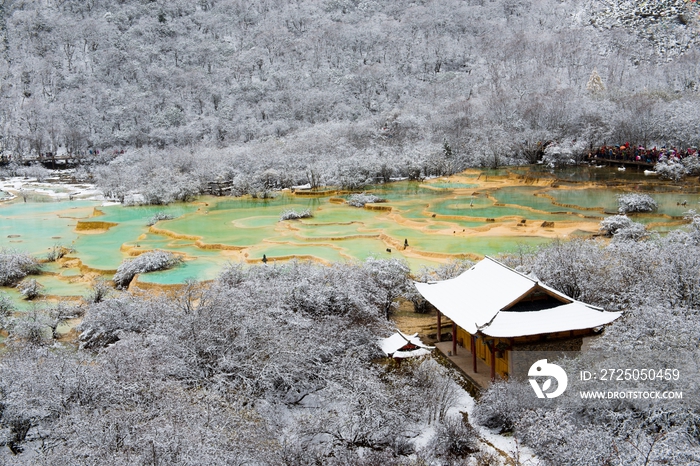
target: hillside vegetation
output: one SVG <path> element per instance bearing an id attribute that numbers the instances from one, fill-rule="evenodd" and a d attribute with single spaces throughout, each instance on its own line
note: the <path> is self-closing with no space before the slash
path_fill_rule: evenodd
<path id="1" fill-rule="evenodd" d="M 357 0 L 265 0 L 254 2 L 238 0 L 87 0 L 4 0 L 0 6 L 1 142 L 6 152 L 19 155 L 61 151 L 86 153 L 133 147 L 225 147 L 253 158 L 279 152 L 295 155 L 294 164 L 306 166 L 320 159 L 365 156 L 390 166 L 444 164 L 444 172 L 468 164 L 495 166 L 513 157 L 527 158 L 537 152 L 539 141 L 573 138 L 583 145 L 630 141 L 646 144 L 698 145 L 698 95 L 700 78 L 697 3 L 680 0 L 637 2 L 617 0 L 596 1 L 520 0 L 363 1 Z M 444 161 L 444 142 L 448 142 L 453 160 Z M 600 79 L 590 79 L 595 69 Z"/>

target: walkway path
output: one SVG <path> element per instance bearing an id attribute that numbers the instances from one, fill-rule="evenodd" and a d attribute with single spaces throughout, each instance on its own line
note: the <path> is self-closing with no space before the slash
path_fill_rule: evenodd
<path id="1" fill-rule="evenodd" d="M 456 355 L 450 355 L 452 350 L 452 341 L 434 343 L 436 348 L 472 383 L 477 387 L 483 389 L 489 387 L 491 383 L 490 378 L 490 367 L 479 358 L 477 358 L 477 372 L 473 372 L 472 359 L 470 351 L 458 345 Z"/>

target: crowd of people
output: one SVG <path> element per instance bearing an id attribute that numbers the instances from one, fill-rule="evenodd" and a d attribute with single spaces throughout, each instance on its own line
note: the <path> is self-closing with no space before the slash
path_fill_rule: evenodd
<path id="1" fill-rule="evenodd" d="M 663 159 L 667 159 L 674 158 L 679 160 L 685 157 L 699 154 L 697 148 L 692 148 L 680 149 L 676 147 L 667 148 L 665 145 L 660 148 L 655 147 L 648 149 L 640 145 L 635 146 L 627 142 L 618 146 L 611 146 L 603 145 L 594 152 L 589 152 L 588 157 L 589 160 L 601 159 L 654 164 Z"/>

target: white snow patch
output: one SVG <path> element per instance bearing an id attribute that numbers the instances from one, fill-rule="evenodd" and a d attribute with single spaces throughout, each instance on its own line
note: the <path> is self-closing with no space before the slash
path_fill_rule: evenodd
<path id="1" fill-rule="evenodd" d="M 9 193 L 15 196 L 21 192 L 30 193 L 34 193 L 57 200 L 74 199 L 103 200 L 104 197 L 99 189 L 93 184 L 85 183 L 62 183 L 58 181 L 39 181 L 35 178 L 13 177 L 0 182 L 0 189 Z"/>
<path id="2" fill-rule="evenodd" d="M 517 459 L 520 461 L 515 464 L 525 464 L 534 466 L 540 464 L 539 460 L 530 448 L 520 444 L 514 436 L 505 436 L 498 433 L 498 432 L 476 424 L 472 422 L 475 405 L 475 401 L 468 393 L 464 392 L 464 396 L 459 400 L 458 405 L 463 406 L 457 412 L 467 412 L 470 424 L 476 429 L 481 439 L 487 442 L 494 447 L 506 454 L 512 459 Z M 492 450 L 488 443 L 486 446 Z M 450 410 L 447 415 L 451 414 Z"/>

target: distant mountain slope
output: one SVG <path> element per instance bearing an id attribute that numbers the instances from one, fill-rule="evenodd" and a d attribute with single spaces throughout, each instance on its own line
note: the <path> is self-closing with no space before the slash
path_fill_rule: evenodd
<path id="1" fill-rule="evenodd" d="M 618 0 L 595 0 L 588 3 L 589 10 L 594 12 L 591 16 L 591 23 L 600 28 L 609 29 L 620 27 L 649 42 L 659 55 L 671 57 L 685 53 L 694 48 L 698 47 L 700 35 L 700 7 L 696 0 L 664 0 L 642 1 Z"/>
<path id="2" fill-rule="evenodd" d="M 110 1 L 102 0 L 4 1 L 0 13 L 3 35 L 0 66 L 0 136 L 5 151 L 19 155 L 66 150 L 72 152 L 134 146 L 234 146 L 281 138 L 320 139 L 326 153 L 333 149 L 333 140 L 343 139 L 358 151 L 408 150 L 441 151 L 446 140 L 457 155 L 478 164 L 497 164 L 499 156 L 526 156 L 537 140 L 574 139 L 591 144 L 629 140 L 675 144 L 698 144 L 698 84 L 700 77 L 696 5 L 678 0 L 653 2 L 618 1 L 496 0 L 370 1 L 348 0 L 257 1 L 232 0 Z M 594 69 L 600 74 L 603 92 L 592 92 L 585 87 Z"/>

